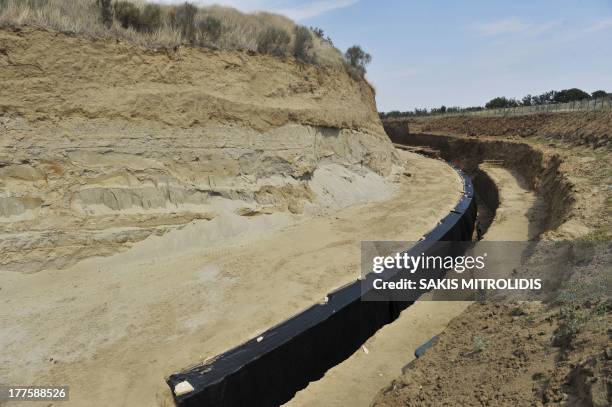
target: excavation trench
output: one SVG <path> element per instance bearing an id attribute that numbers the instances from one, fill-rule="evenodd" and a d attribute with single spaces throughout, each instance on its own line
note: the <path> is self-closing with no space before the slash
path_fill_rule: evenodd
<path id="1" fill-rule="evenodd" d="M 116 254 L 89 258 L 62 269 L 46 269 L 32 274 L 13 272 L 3 274 L 2 292 L 6 302 L 5 334 L 0 339 L 0 345 L 6 350 L 0 375 L 12 383 L 32 381 L 40 383 L 69 382 L 71 386 L 69 405 L 170 405 L 171 391 L 164 379 L 167 375 L 193 365 L 206 363 L 226 351 L 249 341 L 266 347 L 274 337 L 266 333 L 292 316 L 319 303 L 330 293 L 329 304 L 346 301 L 348 313 L 329 312 L 326 326 L 334 326 L 339 320 L 352 324 L 341 331 L 345 336 L 321 334 L 315 347 L 300 347 L 308 357 L 303 361 L 286 352 L 277 360 L 289 362 L 285 370 L 268 368 L 275 358 L 255 356 L 252 360 L 263 364 L 256 378 L 271 379 L 265 385 L 244 375 L 240 369 L 231 369 L 236 386 L 228 386 L 227 394 L 239 395 L 252 383 L 247 404 L 255 400 L 272 400 L 267 405 L 275 405 L 288 400 L 300 389 L 356 350 L 373 332 L 369 329 L 397 317 L 397 309 L 388 305 L 366 310 L 353 302 L 354 292 L 343 287 L 359 277 L 360 240 L 418 240 L 444 218 L 453 226 L 462 216 L 452 211 L 462 196 L 464 187 L 461 177 L 444 162 L 405 152 L 403 171 L 383 182 L 395 191 L 387 196 L 370 187 L 361 189 L 357 178 L 342 179 L 347 182 L 332 184 L 327 188 L 351 194 L 362 191 L 369 201 L 316 215 L 279 213 L 198 220 L 159 236 L 151 236 Z M 468 222 L 453 230 L 453 239 L 462 239 Z M 346 175 L 345 169 L 335 167 L 334 173 L 324 171 L 323 178 L 330 179 L 333 174 Z M 309 374 L 297 370 L 312 359 L 314 366 Z M 238 236 L 226 236 L 236 230 L 244 232 Z M 329 346 L 332 339 L 341 350 Z M 335 311 L 341 308 L 314 307 Z M 316 358 L 312 357 L 314 351 L 322 352 Z M 313 188 L 320 186 L 314 178 Z M 308 323 L 318 326 L 314 319 Z"/>
<path id="2" fill-rule="evenodd" d="M 561 158 L 555 154 L 547 154 L 526 143 L 508 140 L 484 139 L 460 137 L 419 133 L 411 134 L 401 122 L 388 122 L 384 124 L 386 132 L 394 143 L 419 149 L 423 148 L 427 153 L 436 155 L 457 166 L 469 174 L 478 173 L 481 164 L 491 164 L 508 169 L 521 177 L 526 189 L 536 192 L 545 202 L 546 214 L 539 224 L 531 226 L 533 233 L 541 233 L 557 229 L 569 220 L 571 208 L 575 201 L 572 191 L 573 185 L 560 171 Z M 475 180 L 475 187 L 482 191 L 477 182 Z"/>
<path id="3" fill-rule="evenodd" d="M 407 301 L 395 301 L 391 296 L 382 298 L 377 301 L 362 301 L 362 287 L 368 287 L 368 283 L 358 280 L 328 294 L 325 302 L 313 306 L 245 343 L 219 356 L 209 363 L 171 375 L 167 382 L 175 392 L 175 400 L 180 406 L 203 405 L 238 406 L 257 400 L 257 406 L 275 406 L 288 401 L 296 392 L 324 375 L 327 370 L 347 359 L 358 350 L 363 343 L 380 329 L 396 320 L 402 311 L 414 303 Z M 438 241 L 471 240 L 476 213 L 472 184 L 468 176 L 459 171 L 463 184 L 461 198 L 450 212 L 412 248 L 407 248 L 413 256 L 420 252 L 429 253 Z M 193 389 L 183 395 L 177 395 L 177 390 L 186 384 Z"/>
<path id="4" fill-rule="evenodd" d="M 412 150 L 433 157 L 441 158 L 462 168 L 472 178 L 478 209 L 478 226 L 481 230 L 483 241 L 524 241 L 534 239 L 547 229 L 556 227 L 567 214 L 572 202 L 567 192 L 571 187 L 557 170 L 559 162 L 556 158 L 546 158 L 539 152 L 524 144 L 503 142 L 483 142 L 476 140 L 462 140 L 447 136 L 395 134 L 387 129 L 397 148 Z M 329 370 L 321 380 L 312 383 L 289 402 L 288 406 L 307 406 L 323 403 L 330 406 L 369 406 L 378 392 L 409 367 L 412 360 L 412 354 L 418 347 L 443 331 L 449 322 L 468 308 L 470 301 L 418 301 L 407 309 L 391 324 L 385 326 L 364 343 L 363 347 L 346 360 Z M 520 266 L 519 258 L 503 258 L 508 262 L 517 261 L 516 267 Z"/>
<path id="5" fill-rule="evenodd" d="M 7 349 L 3 372 L 11 383 L 34 379 L 39 382 L 69 381 L 74 389 L 86 388 L 87 392 L 71 392 L 69 405 L 164 404 L 170 392 L 160 376 L 206 360 L 251 338 L 252 342 L 266 345 L 268 337 L 256 342 L 263 331 L 324 298 L 326 293 L 355 278 L 351 265 L 358 266 L 360 239 L 416 241 L 442 218 L 450 225 L 466 219 L 460 228 L 454 228 L 449 238 L 466 239 L 473 219 L 461 216 L 469 212 L 469 206 L 450 213 L 462 193 L 460 178 L 443 162 L 412 154 L 409 160 L 413 175 L 404 177 L 398 195 L 383 201 L 347 208 L 330 216 L 321 216 L 274 230 L 254 241 L 250 236 L 209 247 L 201 241 L 207 229 L 216 225 L 215 220 L 195 222 L 182 229 L 145 239 L 124 252 L 111 256 L 87 259 L 65 269 L 47 270 L 32 274 L 8 273 L 2 288 L 7 304 L 6 333 L 2 345 Z M 227 386 L 225 394 L 239 395 L 234 389 L 255 391 L 249 400 L 269 400 L 263 405 L 275 405 L 290 400 L 296 391 L 321 377 L 328 369 L 351 357 L 377 329 L 361 331 L 361 326 L 398 326 L 399 304 L 388 304 L 367 312 L 358 305 L 347 307 L 350 325 L 340 331 L 347 336 L 334 337 L 324 330 L 313 347 L 308 347 L 308 341 L 295 343 L 307 356 L 318 350 L 324 353 L 309 374 L 298 371 L 301 361 L 284 370 L 272 370 L 265 365 L 275 357 L 254 357 L 252 361 L 262 363 L 256 377 L 272 379 L 266 385 L 253 381 L 238 368 L 231 371 L 235 386 Z M 269 221 L 272 216 L 263 215 L 247 219 L 250 226 Z M 349 289 L 336 290 L 338 301 L 355 297 Z M 343 318 L 339 313 L 330 313 L 326 321 L 328 328 Z M 276 360 L 293 362 L 291 352 L 280 355 Z M 401 314 L 419 312 L 420 306 L 416 303 Z M 423 318 L 423 328 L 431 324 L 426 317 L 443 314 L 431 312 Z M 37 354 L 23 352 L 34 346 L 40 350 Z M 554 171 L 549 170 L 548 181 L 555 182 Z M 38 311 L 42 307 L 52 310 L 42 316 Z M 488 182 L 475 176 L 474 184 Z M 495 198 L 482 195 L 483 202 Z M 441 148 L 440 154 L 453 161 Z M 320 326 L 312 319 L 312 326 Z"/>
<path id="6" fill-rule="evenodd" d="M 212 364 L 171 376 L 168 383 L 172 387 L 184 380 L 197 384 L 192 397 L 176 399 L 182 405 L 198 405 L 203 402 L 227 406 L 240 404 L 249 397 L 255 397 L 260 405 L 277 405 L 291 397 L 292 393 L 302 388 L 287 404 L 295 406 L 313 405 L 325 400 L 326 405 L 369 405 L 379 389 L 383 387 L 410 362 L 410 351 L 442 331 L 449 322 L 469 306 L 470 301 L 419 301 L 413 304 L 387 303 L 372 305 L 356 300 L 360 294 L 357 288 L 349 286 L 330 295 L 331 314 L 318 306 L 278 326 L 240 347 L 222 355 Z M 480 204 L 479 227 L 485 240 L 505 240 L 524 241 L 536 238 L 543 231 L 553 226 L 573 202 L 559 192 L 571 187 L 557 174 L 559 160 L 547 157 L 525 145 L 517 143 L 466 141 L 449 137 L 420 135 L 408 140 L 391 137 L 398 144 L 423 148 L 426 155 L 437 156 L 463 169 L 476 189 L 475 200 Z M 456 233 L 451 237 L 438 235 L 437 239 L 463 240 L 466 234 Z M 267 337 L 273 337 L 271 347 L 257 343 Z M 288 360 L 295 366 L 288 370 L 284 365 Z M 467 228 L 471 231 L 474 219 L 470 217 Z M 276 386 L 269 386 L 271 378 Z M 552 195 L 553 201 L 544 199 Z"/>

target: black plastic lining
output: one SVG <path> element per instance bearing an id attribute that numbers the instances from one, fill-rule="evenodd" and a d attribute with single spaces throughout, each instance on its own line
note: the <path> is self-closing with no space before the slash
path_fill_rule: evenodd
<path id="1" fill-rule="evenodd" d="M 329 294 L 326 304 L 317 304 L 267 331 L 260 336 L 222 354 L 208 363 L 172 375 L 166 380 L 172 391 L 176 384 L 186 380 L 194 387 L 194 391 L 174 399 L 178 406 L 277 406 L 290 400 L 296 392 L 304 388 L 312 381 L 320 379 L 326 371 L 349 357 L 370 337 L 385 325 L 394 321 L 412 302 L 396 301 L 389 297 L 378 301 L 362 301 L 362 281 L 358 280 Z M 410 251 L 427 253 L 436 242 L 471 240 L 476 214 L 474 191 L 470 178 L 456 168 L 464 183 L 464 194 L 454 209 Z"/>

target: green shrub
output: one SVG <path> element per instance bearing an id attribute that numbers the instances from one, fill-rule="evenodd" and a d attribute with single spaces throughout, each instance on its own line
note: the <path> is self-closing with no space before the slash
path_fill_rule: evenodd
<path id="1" fill-rule="evenodd" d="M 278 56 L 282 56 L 287 54 L 288 46 L 291 40 L 289 35 L 285 30 L 277 28 L 271 27 L 260 33 L 257 39 L 257 52 Z"/>
<path id="2" fill-rule="evenodd" d="M 324 39 L 325 35 L 325 34 L 323 29 L 319 27 L 311 27 L 310 29 L 314 35 L 320 39 Z"/>
<path id="3" fill-rule="evenodd" d="M 331 38 L 329 36 L 325 36 L 325 33 L 323 29 L 319 27 L 310 27 L 310 31 L 318 38 L 323 41 L 327 42 L 328 44 L 333 46 L 333 42 Z"/>
<path id="4" fill-rule="evenodd" d="M 570 305 L 566 305 L 560 308 L 560 317 L 562 321 L 553 334 L 552 342 L 554 346 L 563 347 L 568 347 L 584 325 L 588 318 L 588 313 L 576 307 Z"/>
<path id="5" fill-rule="evenodd" d="M 371 61 L 371 55 L 367 53 L 358 45 L 353 45 L 352 47 L 348 48 L 344 55 L 348 65 L 353 69 L 349 69 L 349 74 L 354 75 L 355 71 L 362 76 L 366 73 L 366 67 Z"/>
<path id="6" fill-rule="evenodd" d="M 313 45 L 313 39 L 311 31 L 307 28 L 303 26 L 297 26 L 297 24 L 295 28 L 294 51 L 294 56 L 299 60 L 306 62 L 310 62 L 312 58 L 311 57 L 311 52 Z"/>
<path id="7" fill-rule="evenodd" d="M 554 304 L 559 306 L 559 312 L 558 317 L 560 322 L 553 334 L 553 345 L 565 348 L 569 347 L 576 336 L 586 324 L 600 320 L 602 316 L 609 312 L 611 304 L 609 290 L 611 275 L 604 271 L 603 275 L 590 277 L 587 281 L 573 282 L 564 284 L 554 300 Z M 594 258 L 591 254 L 590 258 Z"/>
<path id="8" fill-rule="evenodd" d="M 141 14 L 140 23 L 140 30 L 144 32 L 149 32 L 149 33 L 157 31 L 161 27 L 162 23 L 162 10 L 160 6 L 156 4 L 147 4 L 143 9 Z"/>
<path id="9" fill-rule="evenodd" d="M 208 16 L 199 22 L 198 26 L 201 36 L 206 39 L 213 42 L 217 42 L 221 36 L 222 30 L 222 25 L 221 21 L 217 18 L 210 16 Z"/>
<path id="10" fill-rule="evenodd" d="M 184 4 L 176 8 L 175 19 L 176 25 L 180 30 L 183 37 L 189 41 L 194 41 L 195 37 L 195 17 L 198 11 L 197 7 L 192 4 L 186 1 Z"/>
<path id="11" fill-rule="evenodd" d="M 114 11 L 114 15 L 117 20 L 123 28 L 132 28 L 139 31 L 141 25 L 140 22 L 140 11 L 137 6 L 132 3 L 128 1 L 116 1 L 113 7 Z"/>
<path id="12" fill-rule="evenodd" d="M 96 3 L 100 13 L 100 17 L 102 22 L 107 28 L 111 26 L 113 21 L 113 10 L 111 0 L 97 0 Z"/>
<path id="13" fill-rule="evenodd" d="M 487 343 L 482 337 L 478 336 L 473 336 L 473 346 L 472 353 L 478 353 L 483 351 L 487 348 L 488 344 Z"/>

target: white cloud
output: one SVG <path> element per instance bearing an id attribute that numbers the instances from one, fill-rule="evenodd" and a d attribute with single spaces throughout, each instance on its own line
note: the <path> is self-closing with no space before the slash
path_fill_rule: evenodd
<path id="1" fill-rule="evenodd" d="M 273 11 L 277 12 L 297 21 L 313 17 L 336 9 L 348 7 L 356 3 L 359 0 L 320 0 L 306 3 L 298 6 L 278 9 L 273 9 Z"/>
<path id="2" fill-rule="evenodd" d="M 486 23 L 475 24 L 471 28 L 484 36 L 498 36 L 508 34 L 523 34 L 533 36 L 541 34 L 560 25 L 560 21 L 554 21 L 539 23 L 533 23 L 524 21 L 515 17 Z"/>
<path id="3" fill-rule="evenodd" d="M 525 32 L 529 35 L 535 36 L 550 30 L 561 25 L 561 21 L 552 21 L 544 23 L 535 25 L 535 24 L 531 25 L 531 27 Z"/>
<path id="4" fill-rule="evenodd" d="M 607 18 L 595 22 L 584 31 L 591 32 L 598 31 L 612 28 L 612 18 Z"/>
<path id="5" fill-rule="evenodd" d="M 472 27 L 481 34 L 489 36 L 496 35 L 520 32 L 526 30 L 530 25 L 516 18 L 511 18 L 487 23 L 476 24 Z"/>

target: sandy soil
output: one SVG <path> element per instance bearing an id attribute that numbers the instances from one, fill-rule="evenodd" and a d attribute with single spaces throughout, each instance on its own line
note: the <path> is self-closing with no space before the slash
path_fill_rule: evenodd
<path id="1" fill-rule="evenodd" d="M 298 224 L 284 214 L 254 216 L 241 235 L 215 241 L 215 231 L 226 233 L 238 224 L 227 223 L 210 230 L 213 221 L 197 221 L 161 236 L 153 236 L 114 256 L 90 258 L 64 270 L 47 269 L 34 274 L 2 273 L 2 346 L 1 376 L 11 383 L 70 384 L 72 405 L 150 405 L 167 403 L 169 397 L 163 378 L 174 371 L 202 361 L 236 345 L 322 299 L 328 291 L 356 278 L 359 271 L 359 243 L 366 239 L 388 239 L 415 240 L 432 228 L 453 206 L 459 198 L 462 183 L 456 173 L 443 162 L 403 152 L 403 158 L 410 161 L 410 177 L 404 175 L 391 199 L 348 208 L 325 215 L 314 216 L 304 215 Z"/>
<path id="2" fill-rule="evenodd" d="M 396 321 L 380 330 L 365 343 L 365 347 L 353 354 L 349 359 L 329 370 L 321 380 L 312 383 L 286 405 L 291 406 L 311 406 L 316 405 L 337 406 L 369 406 L 381 388 L 402 372 L 403 368 L 413 360 L 416 348 L 444 330 L 448 323 L 463 312 L 472 303 L 468 301 L 424 301 L 418 302 L 404 311 Z M 520 176 L 505 169 L 488 165 L 481 166 L 499 187 L 500 204 L 495 217 L 483 240 L 491 241 L 526 240 L 534 235 L 536 228 L 533 227 L 543 215 L 541 208 L 542 203 L 532 191 L 527 190 L 525 182 Z"/>
<path id="3" fill-rule="evenodd" d="M 392 173 L 397 158 L 379 120 L 372 89 L 365 81 L 352 79 L 342 67 L 325 67 L 241 51 L 217 51 L 186 47 L 153 50 L 122 41 L 60 33 L 30 26 L 0 29 L 0 234 L 0 269 L 29 273 L 45 269 L 66 267 L 93 255 L 112 255 L 147 237 L 180 228 L 194 220 L 224 218 L 227 211 L 246 216 L 275 212 L 301 213 L 306 205 L 315 204 L 311 178 L 326 165 L 338 165 L 364 176 L 369 171 L 385 177 Z M 356 174 L 337 173 L 331 174 L 350 178 Z"/>
<path id="4" fill-rule="evenodd" d="M 551 258 L 544 249 L 533 256 L 559 274 L 560 291 L 553 301 L 512 303 L 475 303 L 453 320 L 440 336 L 439 342 L 403 374 L 383 389 L 373 403 L 377 406 L 484 406 L 488 405 L 579 406 L 609 406 L 612 401 L 612 351 L 610 344 L 612 309 L 609 286 L 612 279 L 610 233 L 610 174 L 610 114 L 585 113 L 542 117 L 471 120 L 467 118 L 429 121 L 428 133 L 439 134 L 429 138 L 435 148 L 440 148 L 445 158 L 470 166 L 482 160 L 499 160 L 525 177 L 531 189 L 537 191 L 547 214 L 541 239 L 565 240 L 574 247 L 562 256 Z M 537 260 L 516 270 L 519 274 L 532 266 L 538 267 Z"/>
<path id="5" fill-rule="evenodd" d="M 222 123 L 241 123 L 246 127 L 263 131 L 291 123 L 318 125 L 334 128 L 366 128 L 382 134 L 372 89 L 365 81 L 353 81 L 342 67 L 325 67 L 300 63 L 290 58 L 280 58 L 249 52 L 210 50 L 188 47 L 178 47 L 174 49 L 149 49 L 128 42 L 59 33 L 39 27 L 0 28 L 0 76 L 3 86 L 0 96 L 3 112 L 20 115 L 34 122 L 38 120 L 54 122 L 70 119 L 124 118 L 135 121 L 156 122 L 183 128 L 192 127 L 211 122 Z"/>

